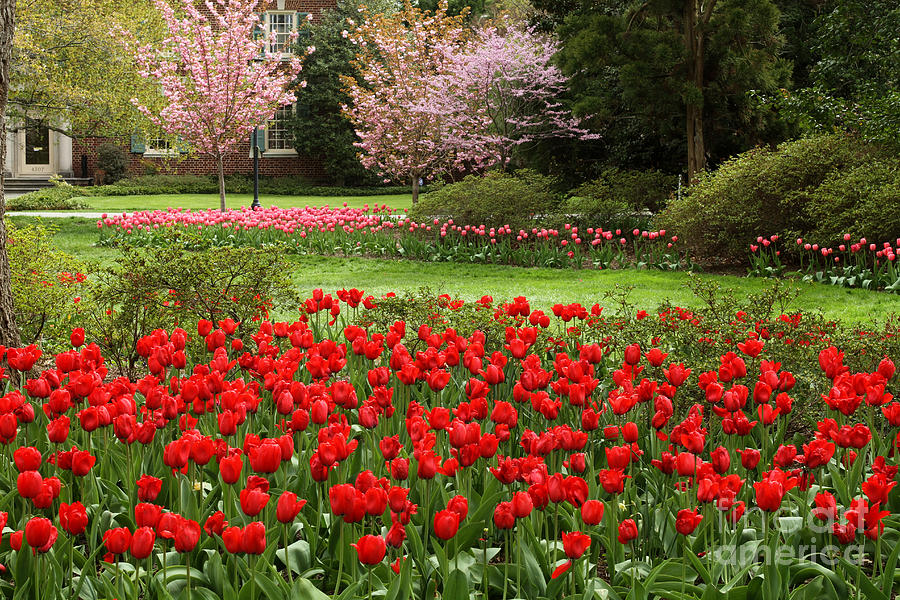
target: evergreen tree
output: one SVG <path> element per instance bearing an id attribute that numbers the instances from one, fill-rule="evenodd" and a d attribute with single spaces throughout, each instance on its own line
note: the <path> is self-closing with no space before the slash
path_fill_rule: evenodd
<path id="1" fill-rule="evenodd" d="M 782 42 L 778 35 L 779 11 L 773 0 L 649 0 L 638 5 L 617 0 L 582 0 L 566 18 L 542 0 L 535 1 L 551 22 L 562 20 L 558 29 L 564 44 L 559 59 L 564 71 L 572 76 L 576 113 L 593 116 L 593 124 L 613 143 L 627 144 L 639 141 L 647 158 L 677 154 L 687 157 L 684 165 L 691 179 L 711 162 L 770 139 L 776 112 L 752 101 L 750 90 L 774 91 L 787 83 L 791 65 L 777 57 Z"/>
<path id="2" fill-rule="evenodd" d="M 354 73 L 351 62 L 355 57 L 355 48 L 345 34 L 349 27 L 346 19 L 359 18 L 357 1 L 340 0 L 336 9 L 326 13 L 321 23 L 309 25 L 306 30 L 310 33 L 300 41 L 317 49 L 306 58 L 302 75 L 308 84 L 296 92 L 298 109 L 289 124 L 297 151 L 302 154 L 320 158 L 329 177 L 341 186 L 378 182 L 376 178 L 360 164 L 354 144 L 357 140 L 352 124 L 341 114 L 342 106 L 350 101 L 340 77 Z"/>

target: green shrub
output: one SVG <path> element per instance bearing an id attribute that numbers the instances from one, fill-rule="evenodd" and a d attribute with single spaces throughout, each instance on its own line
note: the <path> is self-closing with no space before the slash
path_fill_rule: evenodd
<path id="1" fill-rule="evenodd" d="M 64 183 L 58 183 L 52 187 L 42 189 L 27 193 L 17 197 L 7 199 L 6 210 L 11 211 L 52 210 L 76 210 L 89 208 L 88 204 L 75 199 L 89 194 L 88 188 L 74 186 Z"/>
<path id="2" fill-rule="evenodd" d="M 121 373 L 133 375 L 139 360 L 136 348 L 138 340 L 158 328 L 182 327 L 196 338 L 196 325 L 201 318 L 217 322 L 228 317 L 239 323 L 238 335 L 245 337 L 256 331 L 253 322 L 268 316 L 271 308 L 297 307 L 296 295 L 292 288 L 288 268 L 279 253 L 249 248 L 220 248 L 198 251 L 185 250 L 185 237 L 193 234 L 174 230 L 170 243 L 151 249 L 126 248 L 113 266 L 99 270 L 93 275 L 87 311 L 83 314 L 84 325 L 107 358 L 114 362 Z M 193 342 L 202 345 L 203 339 Z"/>
<path id="3" fill-rule="evenodd" d="M 885 151 L 848 134 L 831 134 L 801 139 L 782 144 L 775 149 L 758 148 L 742 154 L 723 164 L 714 172 L 703 174 L 682 198 L 670 201 L 666 209 L 656 220 L 656 225 L 674 233 L 698 256 L 728 260 L 742 260 L 746 258 L 748 246 L 757 236 L 776 233 L 805 234 L 818 228 L 817 218 L 811 213 L 812 203 L 823 203 L 824 184 L 837 173 L 848 173 L 875 160 L 886 159 Z"/>
<path id="4" fill-rule="evenodd" d="M 603 171 L 600 177 L 577 188 L 571 192 L 564 206 L 564 212 L 572 216 L 572 220 L 583 226 L 601 226 L 607 229 L 619 228 L 629 229 L 646 225 L 649 214 L 658 212 L 665 205 L 668 198 L 677 184 L 677 178 L 657 171 L 622 170 L 617 168 L 611 168 Z"/>
<path id="5" fill-rule="evenodd" d="M 897 159 L 876 159 L 869 163 L 858 165 L 850 169 L 833 173 L 810 195 L 808 211 L 814 222 L 813 229 L 804 233 L 813 241 L 822 244 L 840 243 L 845 232 L 857 239 L 864 237 L 873 242 L 892 241 L 900 236 L 900 166 Z"/>
<path id="6" fill-rule="evenodd" d="M 554 216 L 560 206 L 560 197 L 555 191 L 557 181 L 531 170 L 520 170 L 513 174 L 497 171 L 490 172 L 483 176 L 471 175 L 458 182 L 450 184 L 424 195 L 408 214 L 413 220 L 424 221 L 435 218 L 452 218 L 456 225 L 485 225 L 491 227 L 509 226 L 514 229 L 530 228 Z"/>
<path id="7" fill-rule="evenodd" d="M 98 158 L 97 167 L 104 172 L 104 182 L 109 183 L 114 183 L 125 176 L 128 164 L 128 158 L 124 151 L 119 145 L 111 143 L 103 143 L 98 148 Z"/>
<path id="8" fill-rule="evenodd" d="M 17 228 L 7 221 L 9 235 L 7 249 L 10 263 L 12 292 L 17 324 L 24 344 L 41 342 L 47 350 L 62 349 L 57 344 L 67 339 L 82 303 L 82 297 L 86 287 L 83 263 L 56 248 L 52 242 L 56 229 L 39 224 Z"/>

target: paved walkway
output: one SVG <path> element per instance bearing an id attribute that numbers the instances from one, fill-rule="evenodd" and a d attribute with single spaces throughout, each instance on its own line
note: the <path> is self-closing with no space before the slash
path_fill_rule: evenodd
<path id="1" fill-rule="evenodd" d="M 122 214 L 120 213 L 109 213 L 80 211 L 12 211 L 4 213 L 8 216 L 19 217 L 63 218 L 70 217 L 80 218 L 99 219 L 105 214 Z"/>

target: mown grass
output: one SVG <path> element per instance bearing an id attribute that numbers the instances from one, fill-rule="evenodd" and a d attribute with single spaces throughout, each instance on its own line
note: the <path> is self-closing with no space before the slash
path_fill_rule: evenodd
<path id="1" fill-rule="evenodd" d="M 616 270 L 601 271 L 530 268 L 354 258 L 288 256 L 293 267 L 293 280 L 301 293 L 308 294 L 317 287 L 327 291 L 355 287 L 379 296 L 387 292 L 416 291 L 422 287 L 471 301 L 490 294 L 497 300 L 508 300 L 521 295 L 527 296 L 534 306 L 547 309 L 556 303 L 580 302 L 588 307 L 597 301 L 603 306 L 611 306 L 611 300 L 603 297 L 606 292 L 632 287 L 627 299 L 638 309 L 653 310 L 665 300 L 684 307 L 699 307 L 702 303 L 687 286 L 689 275 L 681 272 L 671 273 L 654 271 Z M 843 288 L 793 281 L 789 284 L 799 289 L 799 296 L 790 308 L 807 312 L 820 311 L 828 318 L 856 324 L 882 320 L 893 313 L 900 313 L 900 295 Z M 60 248 L 80 258 L 110 264 L 119 253 L 115 249 L 94 246 L 98 238 L 96 222 L 89 219 L 44 219 L 44 223 L 59 228 L 54 240 Z M 771 283 L 765 279 L 700 273 L 701 280 L 714 281 L 740 298 L 760 291 Z M 15 216 L 13 224 L 25 224 L 39 219 Z"/>
<path id="2" fill-rule="evenodd" d="M 178 195 L 151 195 L 79 197 L 78 200 L 89 205 L 91 210 L 111 212 L 146 210 L 164 210 L 171 207 L 189 209 L 217 209 L 219 205 L 219 197 L 215 194 L 180 194 Z M 396 195 L 328 197 L 318 196 L 285 196 L 261 194 L 260 201 L 263 206 L 276 206 L 281 208 L 328 205 L 332 207 L 339 207 L 345 205 L 355 208 L 371 207 L 384 204 L 395 209 L 403 209 L 412 207 L 411 195 L 405 194 Z M 228 208 L 238 208 L 252 205 L 252 194 L 229 194 L 226 200 Z"/>

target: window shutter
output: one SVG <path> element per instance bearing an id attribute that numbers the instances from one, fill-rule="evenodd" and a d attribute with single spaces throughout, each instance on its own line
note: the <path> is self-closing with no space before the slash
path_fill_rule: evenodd
<path id="1" fill-rule="evenodd" d="M 189 149 L 190 147 L 188 143 L 180 136 L 178 136 L 175 142 L 175 149 L 181 154 L 185 154 L 189 153 Z"/>
<path id="2" fill-rule="evenodd" d="M 130 152 L 135 153 L 142 154 L 146 152 L 146 144 L 143 139 L 141 135 L 136 133 L 131 135 L 130 148 Z"/>

